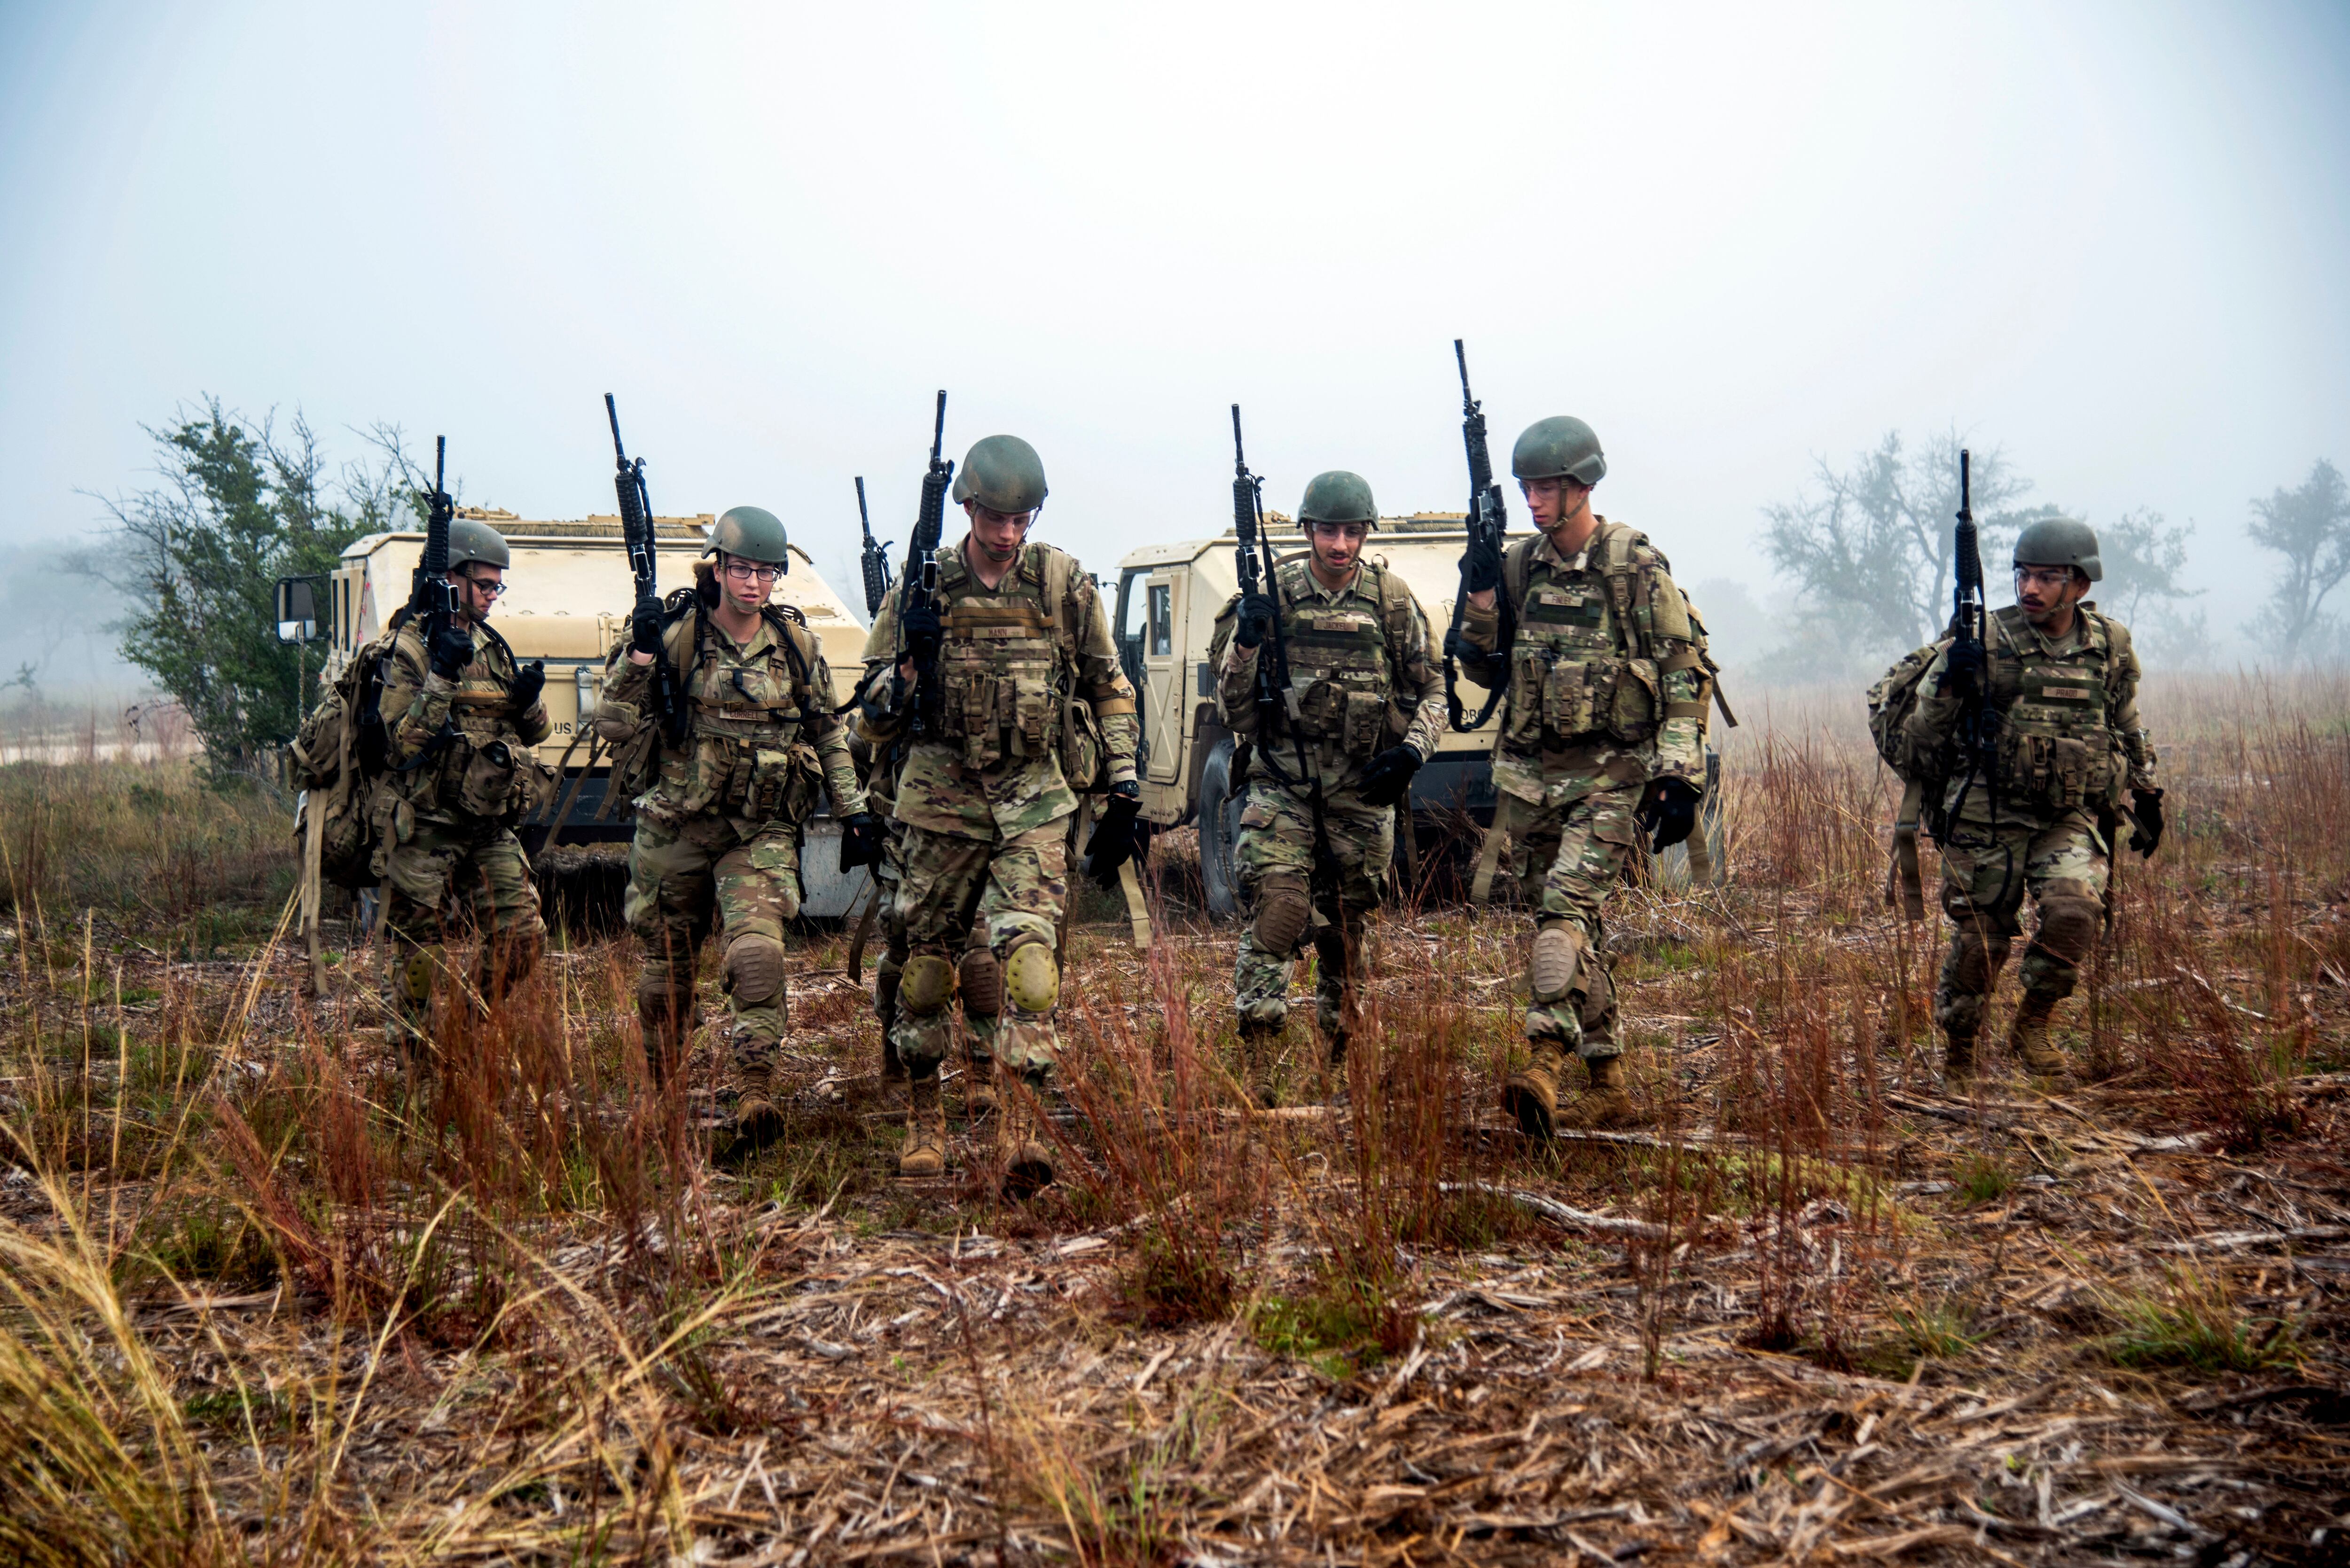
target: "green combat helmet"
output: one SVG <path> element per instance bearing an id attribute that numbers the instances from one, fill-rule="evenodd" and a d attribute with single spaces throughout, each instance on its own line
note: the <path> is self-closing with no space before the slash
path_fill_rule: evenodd
<path id="1" fill-rule="evenodd" d="M 785 524 L 772 513 L 755 506 L 735 506 L 721 515 L 712 532 L 708 554 L 714 552 L 788 569 L 788 544 Z"/>
<path id="2" fill-rule="evenodd" d="M 2102 570 L 2098 542 L 2094 530 L 2083 521 L 2059 516 L 2038 519 L 2022 529 L 2015 543 L 2012 560 L 2016 566 L 2062 566 L 2078 567 L 2091 583 L 2101 579 Z"/>
<path id="3" fill-rule="evenodd" d="M 497 531 L 478 520 L 460 517 L 452 520 L 449 530 L 448 564 L 452 569 L 473 563 L 485 564 L 504 570 L 510 568 L 511 556 L 507 543 Z"/>
<path id="4" fill-rule="evenodd" d="M 1048 492 L 1040 457 L 1027 441 L 1012 435 L 993 435 L 979 440 L 969 450 L 955 480 L 951 497 L 958 504 L 971 500 L 993 512 L 1012 515 L 1038 509 Z"/>
<path id="5" fill-rule="evenodd" d="M 1520 434 L 1512 452 L 1512 472 L 1520 480 L 1570 477 L 1586 486 L 1595 486 L 1607 472 L 1605 457 L 1596 433 L 1582 420 L 1560 415 L 1535 422 Z"/>
<path id="6" fill-rule="evenodd" d="M 1305 487 L 1298 515 L 1301 522 L 1362 523 L 1376 526 L 1378 513 L 1370 487 L 1361 476 L 1347 471 L 1327 471 L 1314 477 Z"/>

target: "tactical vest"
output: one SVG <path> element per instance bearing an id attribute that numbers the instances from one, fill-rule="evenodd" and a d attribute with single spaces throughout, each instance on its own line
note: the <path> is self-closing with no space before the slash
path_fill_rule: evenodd
<path id="1" fill-rule="evenodd" d="M 540 804 L 549 782 L 517 728 L 522 713 L 507 691 L 520 663 L 502 636 L 485 623 L 475 627 L 483 640 L 458 678 L 449 704 L 447 728 L 405 765 L 390 769 L 396 793 L 415 810 L 451 812 L 479 818 L 513 822 Z M 416 669 L 429 670 L 429 659 L 420 633 L 403 624 L 385 650 L 388 659 L 395 647 L 405 651 Z M 382 714 L 386 727 L 397 727 L 402 715 Z"/>
<path id="2" fill-rule="evenodd" d="M 2119 624 L 2085 607 L 2076 610 L 2080 624 L 2076 644 L 2068 653 L 2050 654 L 2026 623 L 2019 606 L 1996 610 L 1991 618 L 1997 628 L 1989 639 L 1989 703 L 2001 716 L 1996 750 L 1999 788 L 2007 798 L 2053 810 L 2110 805 L 2119 797 L 2119 740 L 2108 719 L 2128 634 Z"/>
<path id="3" fill-rule="evenodd" d="M 1286 714 L 1299 736 L 1332 753 L 1364 760 L 1391 742 L 1390 731 L 1400 736 L 1403 720 L 1394 723 L 1393 670 L 1401 659 L 1410 629 L 1410 603 L 1403 582 L 1376 562 L 1361 562 L 1357 580 L 1347 594 L 1334 600 L 1322 597 L 1304 558 L 1293 558 L 1277 565 L 1283 630 L 1290 682 L 1285 697 Z"/>
<path id="4" fill-rule="evenodd" d="M 1623 524 L 1602 522 L 1586 545 L 1581 570 L 1536 556 L 1540 534 L 1513 545 L 1504 563 L 1504 586 L 1516 610 L 1503 739 L 1523 749 L 1560 750 L 1610 742 L 1635 746 L 1653 737 L 1667 711 L 1661 683 L 1664 670 L 1702 667 L 1702 655 L 1692 644 L 1659 663 L 1637 626 L 1647 607 L 1651 584 L 1632 554 L 1641 536 Z M 1705 716 L 1701 701 L 1692 716 Z"/>
<path id="5" fill-rule="evenodd" d="M 961 748 L 964 766 L 983 771 L 1006 762 L 1038 761 L 1057 756 L 1072 788 L 1088 789 L 1100 757 L 1090 706 L 1075 694 L 1076 628 L 1069 624 L 1075 558 L 1043 545 L 1030 544 L 996 589 L 988 590 L 958 557 L 943 560 L 938 594 L 945 637 L 936 661 L 940 734 Z"/>
<path id="6" fill-rule="evenodd" d="M 770 605 L 763 617 L 770 644 L 755 660 L 739 664 L 720 654 L 717 630 L 702 607 L 694 607 L 673 634 L 670 653 L 680 659 L 678 676 L 690 722 L 684 743 L 663 757 L 661 771 L 681 810 L 690 815 L 713 810 L 760 821 L 780 819 L 798 824 L 813 815 L 825 784 L 821 761 L 804 733 L 814 705 L 824 700 L 812 691 L 815 641 L 792 607 Z"/>

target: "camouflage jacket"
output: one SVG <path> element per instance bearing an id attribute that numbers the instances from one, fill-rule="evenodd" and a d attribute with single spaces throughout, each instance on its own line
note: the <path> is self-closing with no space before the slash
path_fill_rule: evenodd
<path id="1" fill-rule="evenodd" d="M 1996 715 L 1994 777 L 1967 784 L 1964 761 L 1950 759 L 1944 809 L 1967 787 L 1964 817 L 1981 821 L 2015 807 L 2035 815 L 2085 807 L 2093 810 L 2119 807 L 2126 792 L 2158 788 L 2157 755 L 2135 706 L 2142 670 L 2127 628 L 2085 601 L 2076 607 L 2074 628 L 2064 639 L 2050 639 L 2030 625 L 2019 607 L 2008 606 L 1987 618 L 1988 708 Z M 1952 747 L 1961 714 L 1959 699 L 1942 691 L 1948 654 L 1947 641 L 1928 668 L 1907 724 L 1919 756 L 1931 756 Z"/>
<path id="2" fill-rule="evenodd" d="M 995 590 L 987 590 L 966 564 L 965 545 L 939 555 L 937 596 L 947 634 L 936 667 L 937 691 L 926 699 L 899 676 L 899 594 L 883 606 L 868 636 L 861 727 L 879 752 L 902 735 L 907 742 L 895 792 L 895 820 L 931 831 L 988 840 L 1034 830 L 1076 812 L 1076 792 L 1134 781 L 1137 733 L 1135 696 L 1122 671 L 1098 591 L 1072 556 L 1049 545 L 1030 542 Z"/>
<path id="3" fill-rule="evenodd" d="M 834 815 L 846 816 L 867 809 L 866 794 L 850 755 L 846 725 L 832 711 L 832 680 L 817 639 L 786 610 L 772 606 L 745 642 L 738 643 L 696 602 L 667 626 L 661 655 L 676 676 L 689 711 L 689 733 L 679 746 L 659 742 L 651 712 L 654 663 L 630 660 L 626 641 L 612 652 L 595 718 L 596 732 L 621 756 L 629 747 L 660 744 L 658 770 L 637 802 L 639 813 L 673 819 L 708 815 L 756 823 L 781 819 L 798 825 L 813 815 L 820 797 L 828 795 Z"/>
<path id="4" fill-rule="evenodd" d="M 1277 603 L 1290 679 L 1274 735 L 1261 736 L 1256 697 L 1257 666 L 1266 649 L 1243 649 L 1232 642 L 1239 598 L 1236 593 L 1220 611 L 1209 651 L 1210 667 L 1218 671 L 1221 721 L 1236 737 L 1278 747 L 1275 764 L 1289 772 L 1295 740 L 1301 737 L 1326 789 L 1349 788 L 1375 753 L 1399 742 L 1411 747 L 1424 761 L 1434 753 L 1446 723 L 1440 671 L 1431 659 L 1431 639 L 1423 610 L 1403 578 L 1373 561 L 1361 561 L 1347 584 L 1336 591 L 1323 587 L 1302 555 L 1276 565 Z"/>
<path id="5" fill-rule="evenodd" d="M 390 788 L 420 819 L 450 823 L 511 815 L 524 803 L 517 778 L 529 769 L 523 754 L 551 734 L 553 725 L 542 698 L 519 713 L 506 693 L 519 668 L 505 642 L 479 623 L 472 628 L 474 656 L 454 681 L 432 673 L 420 631 L 411 621 L 395 632 L 377 708 L 384 722 Z M 513 767 L 496 764 L 488 748 L 503 741 L 517 754 Z"/>
<path id="6" fill-rule="evenodd" d="M 1703 636 L 1670 576 L 1669 564 L 1643 534 L 1602 517 L 1575 558 L 1562 559 L 1546 534 L 1515 541 L 1505 555 L 1503 589 L 1513 616 L 1514 636 L 1508 650 L 1498 649 L 1501 607 L 1463 611 L 1464 639 L 1476 655 L 1465 661 L 1470 678 L 1489 688 L 1506 685 L 1494 763 L 1495 786 L 1519 799 L 1553 804 L 1594 787 L 1638 785 L 1653 778 L 1678 778 L 1702 788 L 1704 729 L 1710 691 Z"/>

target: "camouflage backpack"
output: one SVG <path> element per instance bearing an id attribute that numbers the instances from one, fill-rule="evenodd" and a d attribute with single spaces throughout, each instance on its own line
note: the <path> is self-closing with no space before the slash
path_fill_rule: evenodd
<path id="1" fill-rule="evenodd" d="M 353 889 L 374 883 L 370 869 L 376 846 L 373 802 L 387 770 L 388 744 L 379 709 L 384 660 L 390 654 L 399 618 L 394 625 L 352 654 L 304 721 L 291 749 L 296 781 L 305 793 L 296 826 L 298 855 L 314 811 L 321 821 L 319 874 L 323 881 Z"/>
<path id="2" fill-rule="evenodd" d="M 1866 700 L 1870 736 L 1882 761 L 1905 785 L 1898 813 L 1886 891 L 1888 905 L 1898 904 L 1908 920 L 1922 919 L 1925 912 L 1918 853 L 1918 834 L 1922 815 L 1939 803 L 1948 761 L 1941 747 L 1922 751 L 1910 732 L 1909 720 L 1917 705 L 1927 672 L 1950 640 L 1947 638 L 1910 651 L 1867 690 Z M 1929 825 L 1939 836 L 1939 823 Z"/>

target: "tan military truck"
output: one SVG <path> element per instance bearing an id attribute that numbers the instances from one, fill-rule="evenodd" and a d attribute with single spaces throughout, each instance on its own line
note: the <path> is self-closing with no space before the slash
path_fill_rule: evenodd
<path id="1" fill-rule="evenodd" d="M 460 507 L 456 515 L 485 522 L 506 538 L 513 558 L 492 624 L 523 661 L 546 660 L 545 700 L 555 726 L 538 756 L 564 773 L 555 807 L 516 830 L 533 854 L 547 841 L 555 811 L 567 800 L 560 843 L 572 845 L 626 840 L 634 832 L 629 802 L 619 799 L 604 808 L 609 766 L 588 732 L 608 650 L 625 632 L 633 589 L 619 516 L 596 514 L 578 521 L 528 521 L 504 510 Z M 348 545 L 326 584 L 327 680 L 330 682 L 353 653 L 380 633 L 386 618 L 406 602 L 425 537 L 421 529 L 371 534 Z M 775 586 L 775 601 L 798 608 L 818 638 L 836 681 L 835 704 L 847 701 L 860 670 L 865 628 L 795 544 L 787 570 Z M 806 913 L 822 918 L 845 915 L 868 882 L 862 868 L 844 877 L 838 873 L 837 827 L 827 814 L 811 822 L 802 867 Z M 691 581 L 691 565 L 704 551 L 714 514 L 655 519 L 659 548 L 657 576 L 664 594 Z"/>
<path id="2" fill-rule="evenodd" d="M 1242 804 L 1230 788 L 1234 740 L 1217 716 L 1216 680 L 1206 656 L 1216 617 L 1238 588 L 1237 538 L 1229 528 L 1220 535 L 1141 547 L 1120 559 L 1114 613 L 1122 664 L 1139 698 L 1142 820 L 1159 829 L 1197 824 L 1203 892 L 1211 915 L 1229 919 L 1240 906 L 1232 853 Z M 1475 853 L 1495 806 L 1491 759 L 1499 725 L 1498 712 L 1473 732 L 1445 732 L 1437 753 L 1413 778 L 1409 797 L 1415 831 L 1398 835 L 1398 855 L 1415 884 L 1419 856 L 1433 851 L 1457 870 Z M 1461 513 L 1419 513 L 1380 519 L 1363 553 L 1404 577 L 1431 620 L 1431 637 L 1440 644 L 1451 622 L 1467 530 Z M 1294 519 L 1271 512 L 1267 535 L 1278 559 L 1304 553 L 1307 540 Z M 1689 879 L 1687 852 L 1677 846 L 1659 858 L 1656 872 L 1669 882 Z M 1457 690 L 1468 717 L 1483 708 L 1488 693 L 1462 675 Z M 1717 865 L 1721 824 L 1711 789 L 1704 822 Z M 1718 765 L 1709 753 L 1709 778 Z"/>

